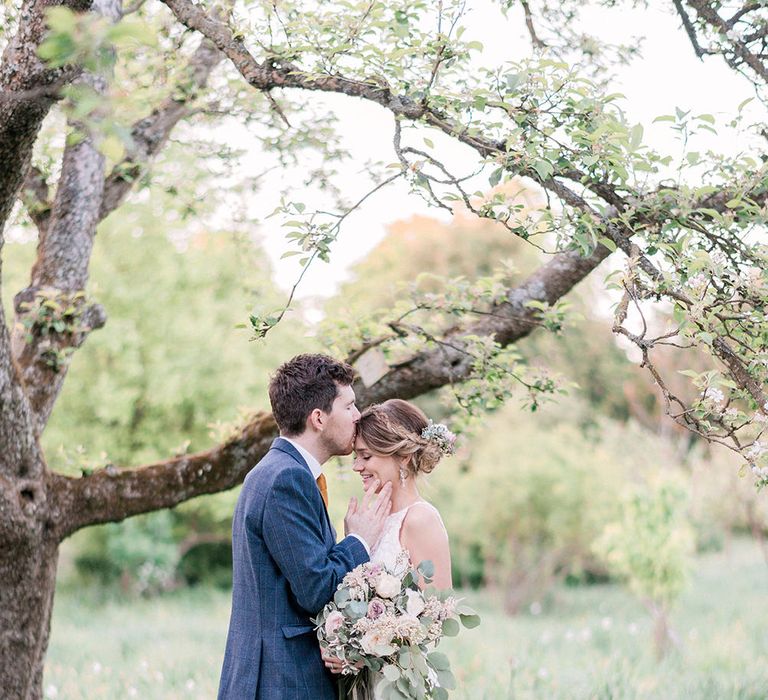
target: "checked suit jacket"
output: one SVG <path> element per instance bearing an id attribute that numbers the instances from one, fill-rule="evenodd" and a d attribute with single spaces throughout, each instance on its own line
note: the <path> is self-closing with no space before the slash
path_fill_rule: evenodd
<path id="1" fill-rule="evenodd" d="M 277 438 L 266 455 L 246 476 L 233 516 L 233 586 L 231 615 L 218 696 L 218 700 L 335 700 L 337 692 L 335 679 L 322 662 L 317 638 L 310 617 L 316 616 L 331 599 L 345 574 L 370 559 L 363 545 L 356 537 L 347 537 L 338 543 L 325 506 L 309 467 L 294 446 L 282 438 Z"/>

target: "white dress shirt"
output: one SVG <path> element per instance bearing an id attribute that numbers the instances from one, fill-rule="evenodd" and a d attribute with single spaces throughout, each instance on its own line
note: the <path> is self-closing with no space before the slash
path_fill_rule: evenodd
<path id="1" fill-rule="evenodd" d="M 285 440 L 295 447 L 296 449 L 303 458 L 309 467 L 313 477 L 316 482 L 318 478 L 322 473 L 322 466 L 316 458 L 312 454 L 299 444 L 293 440 L 284 436 L 280 436 Z M 360 536 L 351 532 L 349 536 L 354 537 L 359 540 L 364 547 L 370 557 L 370 548 L 366 541 Z"/>

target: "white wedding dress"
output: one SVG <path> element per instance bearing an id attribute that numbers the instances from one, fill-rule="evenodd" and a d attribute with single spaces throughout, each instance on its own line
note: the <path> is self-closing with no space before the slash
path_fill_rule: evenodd
<path id="1" fill-rule="evenodd" d="M 396 570 L 401 553 L 405 551 L 400 540 L 402 525 L 409 510 L 417 506 L 425 506 L 435 512 L 444 530 L 444 524 L 438 510 L 431 504 L 420 499 L 407 507 L 388 516 L 381 534 L 371 551 L 371 561 L 382 565 L 389 570 L 398 573 L 402 573 Z M 372 673 L 370 682 L 371 694 L 368 698 L 364 698 L 360 700 L 381 700 L 381 694 L 376 692 L 376 687 L 383 676 L 379 673 Z M 409 562 L 414 566 L 421 562 Z"/>

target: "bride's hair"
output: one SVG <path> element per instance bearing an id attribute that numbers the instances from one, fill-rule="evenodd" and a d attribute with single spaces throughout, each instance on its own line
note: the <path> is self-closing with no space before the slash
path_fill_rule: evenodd
<path id="1" fill-rule="evenodd" d="M 411 476 L 422 473 L 430 473 L 441 459 L 442 453 L 439 445 L 433 440 L 421 436 L 430 423 L 423 411 L 415 405 L 400 399 L 391 399 L 379 404 L 371 405 L 363 411 L 357 427 L 358 434 L 372 452 L 381 456 L 408 457 L 406 468 Z"/>

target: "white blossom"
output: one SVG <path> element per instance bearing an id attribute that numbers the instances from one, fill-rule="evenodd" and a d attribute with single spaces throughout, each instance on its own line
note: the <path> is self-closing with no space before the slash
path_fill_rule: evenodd
<path id="1" fill-rule="evenodd" d="M 708 399 L 712 400 L 716 404 L 722 404 L 725 398 L 723 393 L 719 388 L 715 387 L 707 387 L 702 395 L 702 399 Z"/>
<path id="2" fill-rule="evenodd" d="M 383 598 L 391 599 L 399 593 L 401 588 L 401 581 L 395 576 L 394 576 L 385 572 L 380 575 L 375 584 L 376 592 Z"/>
<path id="3" fill-rule="evenodd" d="M 751 459 L 756 459 L 760 457 L 766 450 L 765 446 L 762 442 L 755 440 L 746 451 L 746 456 Z"/>
<path id="4" fill-rule="evenodd" d="M 425 607 L 425 602 L 421 593 L 417 591 L 409 590 L 406 593 L 407 598 L 406 609 L 406 613 L 414 618 L 419 616 L 423 611 Z"/>

